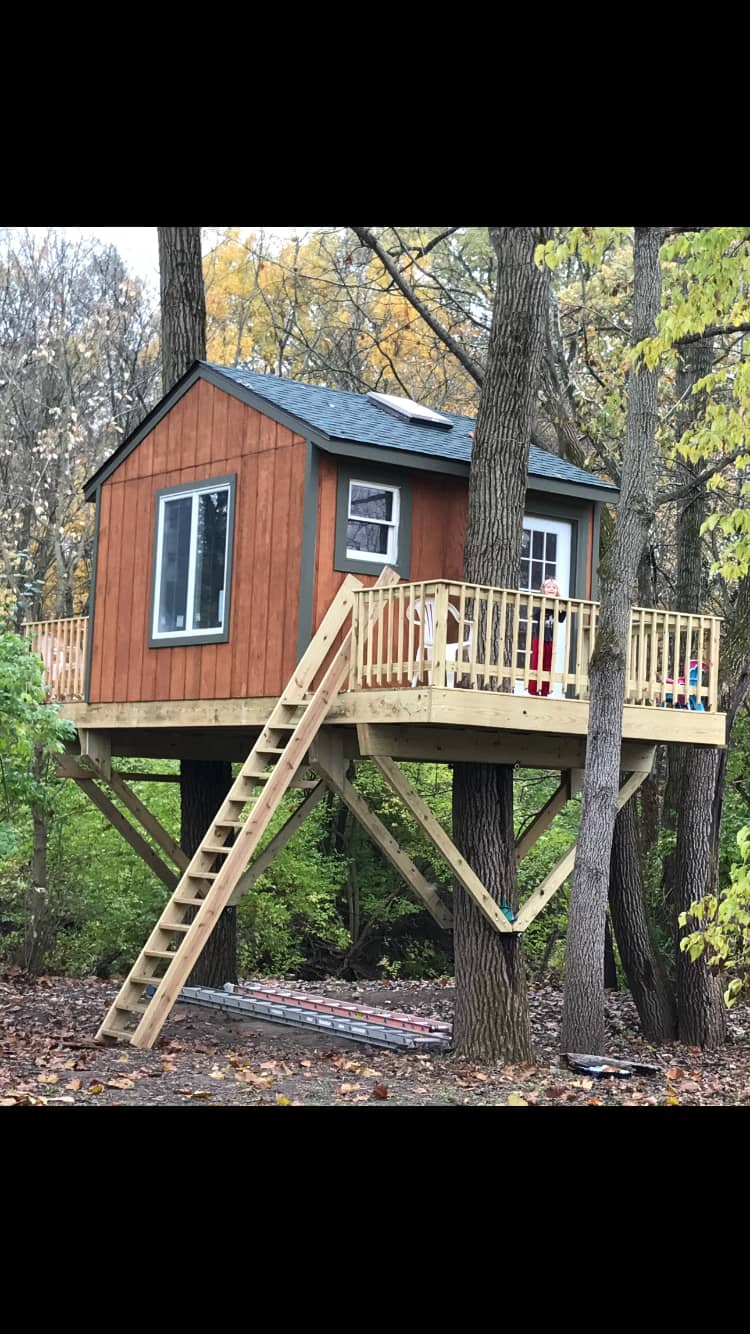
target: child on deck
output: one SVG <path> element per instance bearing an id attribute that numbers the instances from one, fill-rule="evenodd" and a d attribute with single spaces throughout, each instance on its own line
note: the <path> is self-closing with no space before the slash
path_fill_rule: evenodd
<path id="1" fill-rule="evenodd" d="M 552 664 L 552 652 L 554 632 L 554 608 L 546 608 L 543 638 L 542 671 L 550 671 Z M 541 608 L 537 607 L 533 610 L 532 619 L 531 668 L 535 672 L 539 667 L 539 655 Z M 547 696 L 550 692 L 550 681 L 542 681 L 540 685 L 535 681 L 529 681 L 529 694 Z M 548 579 L 541 587 L 541 594 L 554 597 L 560 597 L 560 588 L 556 580 Z M 563 622 L 566 618 L 566 612 L 563 608 L 558 615 L 558 621 Z"/>

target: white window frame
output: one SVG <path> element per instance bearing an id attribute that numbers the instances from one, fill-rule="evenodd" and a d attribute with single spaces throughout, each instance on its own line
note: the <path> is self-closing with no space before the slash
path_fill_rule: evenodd
<path id="1" fill-rule="evenodd" d="M 178 486 L 173 491 L 165 490 L 158 497 L 156 537 L 156 555 L 154 569 L 153 593 L 152 642 L 181 639 L 186 641 L 220 639 L 226 635 L 227 579 L 230 574 L 230 545 L 232 530 L 233 485 L 231 480 L 221 479 L 192 487 Z M 225 490 L 228 494 L 227 525 L 224 559 L 224 586 L 220 592 L 221 626 L 207 628 L 193 625 L 197 548 L 199 497 L 204 494 L 210 494 Z M 159 630 L 159 622 L 161 591 L 161 571 L 163 552 L 164 520 L 167 505 L 171 500 L 188 498 L 192 500 L 188 563 L 188 578 L 186 600 L 186 618 L 190 616 L 190 624 L 181 629 Z"/>
<path id="2" fill-rule="evenodd" d="M 366 561 L 379 565 L 395 564 L 398 558 L 398 542 L 400 515 L 400 488 L 394 485 L 351 477 L 348 484 L 346 522 L 353 522 L 377 524 L 389 529 L 387 552 L 369 552 L 347 546 L 346 553 L 348 559 Z M 365 519 L 360 515 L 351 513 L 351 490 L 356 486 L 392 493 L 393 499 L 391 520 L 370 518 Z"/>

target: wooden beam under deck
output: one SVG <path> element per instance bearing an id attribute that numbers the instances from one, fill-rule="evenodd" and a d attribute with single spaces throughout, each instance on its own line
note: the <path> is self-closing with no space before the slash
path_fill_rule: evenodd
<path id="1" fill-rule="evenodd" d="M 436 687 L 422 687 L 410 689 L 348 691 L 340 694 L 332 706 L 325 726 L 387 725 L 412 726 L 427 724 L 447 730 L 470 728 L 475 736 L 486 730 L 552 738 L 586 738 L 589 702 Z M 272 698 L 201 701 L 94 704 L 63 704 L 62 713 L 79 727 L 113 732 L 122 731 L 169 734 L 164 756 L 176 755 L 176 735 L 188 728 L 209 733 L 212 747 L 216 747 L 223 732 L 244 732 L 263 727 L 276 701 Z M 624 705 L 623 740 L 649 744 L 680 742 L 716 746 L 725 745 L 726 718 L 724 714 L 631 705 Z M 119 751 L 112 736 L 112 753 L 147 754 L 141 750 Z M 560 767 L 578 767 L 566 756 Z"/>

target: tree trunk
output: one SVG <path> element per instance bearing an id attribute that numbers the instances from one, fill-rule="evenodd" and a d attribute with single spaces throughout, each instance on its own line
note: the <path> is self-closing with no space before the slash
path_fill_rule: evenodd
<path id="1" fill-rule="evenodd" d="M 158 228 L 160 266 L 162 381 L 165 394 L 196 360 L 206 357 L 206 316 L 200 228 Z M 181 761 L 181 846 L 192 857 L 223 801 L 231 784 L 231 765 L 226 762 Z M 222 986 L 226 981 L 237 981 L 237 933 L 236 908 L 225 908 L 190 977 L 190 985 Z"/>
<path id="2" fill-rule="evenodd" d="M 201 229 L 196 227 L 159 227 L 158 231 L 161 305 L 161 345 L 163 390 L 165 394 L 196 360 L 206 360 L 206 313 L 201 248 Z"/>
<path id="3" fill-rule="evenodd" d="M 534 249 L 549 234 L 545 228 L 490 228 L 490 234 L 498 259 L 498 276 L 486 370 L 482 386 L 472 455 L 463 573 L 467 582 L 517 588 L 530 437 L 543 343 L 550 276 L 534 264 Z M 521 936 L 496 932 L 463 889 L 456 885 L 454 931 L 456 994 L 453 1047 L 458 1055 L 472 1060 L 514 1062 L 529 1060 L 531 1050 L 526 991 L 526 977 Z M 453 831 L 458 847 L 494 899 L 515 912 L 519 905 L 513 822 L 513 769 L 508 766 L 455 764 L 453 774 Z"/>
<path id="4" fill-rule="evenodd" d="M 664 862 L 665 895 L 672 911 L 676 961 L 678 1027 L 680 1039 L 688 1044 L 711 1047 L 722 1044 L 726 1036 L 726 1016 L 720 981 L 710 973 L 704 956 L 693 963 L 680 948 L 680 941 L 691 929 L 679 927 L 678 916 L 713 888 L 712 853 L 712 812 L 719 771 L 719 751 L 682 744 L 667 747 L 668 775 L 664 806 L 667 825 L 675 830 L 675 846 Z M 704 555 L 701 528 L 709 504 L 705 484 L 694 482 L 704 461 L 680 460 L 679 475 L 689 489 L 687 498 L 677 509 L 677 574 L 675 610 L 692 613 L 699 613 L 705 598 Z M 692 386 L 710 372 L 713 362 L 713 339 L 703 338 L 681 349 L 676 382 L 677 399 L 685 399 L 679 419 L 682 430 L 687 429 L 705 409 L 704 396 L 691 394 Z M 718 843 L 714 851 L 718 865 Z"/>
<path id="5" fill-rule="evenodd" d="M 676 1013 L 673 996 L 650 937 L 644 899 L 640 849 L 634 798 L 619 812 L 614 829 L 609 897 L 609 903 L 613 928 L 626 978 L 639 1015 L 642 1031 L 648 1042 L 659 1043 L 673 1040 L 677 1033 Z"/>
<path id="6" fill-rule="evenodd" d="M 214 819 L 226 796 L 232 781 L 231 763 L 225 762 L 198 761 L 182 760 L 181 765 L 181 845 L 185 853 L 191 856 L 195 853 L 210 823 Z M 188 981 L 191 986 L 223 987 L 224 982 L 237 982 L 237 908 L 225 908 L 206 944 Z"/>
<path id="7" fill-rule="evenodd" d="M 649 371 L 641 360 L 633 369 L 630 380 L 620 502 L 612 542 L 600 566 L 601 600 L 597 640 L 590 667 L 589 721 L 582 812 L 570 902 L 562 1031 L 562 1050 L 597 1053 L 604 1049 L 604 1011 L 603 974 L 604 928 L 614 827 L 617 814 L 627 649 L 630 621 L 631 596 L 654 510 L 654 438 L 657 419 L 658 370 Z M 634 228 L 633 345 L 654 334 L 661 298 L 660 246 L 663 228 Z"/>

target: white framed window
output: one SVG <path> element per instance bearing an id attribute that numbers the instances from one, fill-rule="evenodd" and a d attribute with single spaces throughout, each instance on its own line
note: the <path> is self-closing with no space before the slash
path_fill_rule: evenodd
<path id="1" fill-rule="evenodd" d="M 370 561 L 380 566 L 384 564 L 395 564 L 398 558 L 400 506 L 400 487 L 350 478 L 348 484 L 346 543 L 346 554 L 348 559 Z"/>
<path id="2" fill-rule="evenodd" d="M 157 507 L 150 643 L 154 646 L 170 644 L 226 641 L 228 634 L 234 487 L 234 476 L 217 478 L 200 484 L 184 484 L 157 492 Z"/>

